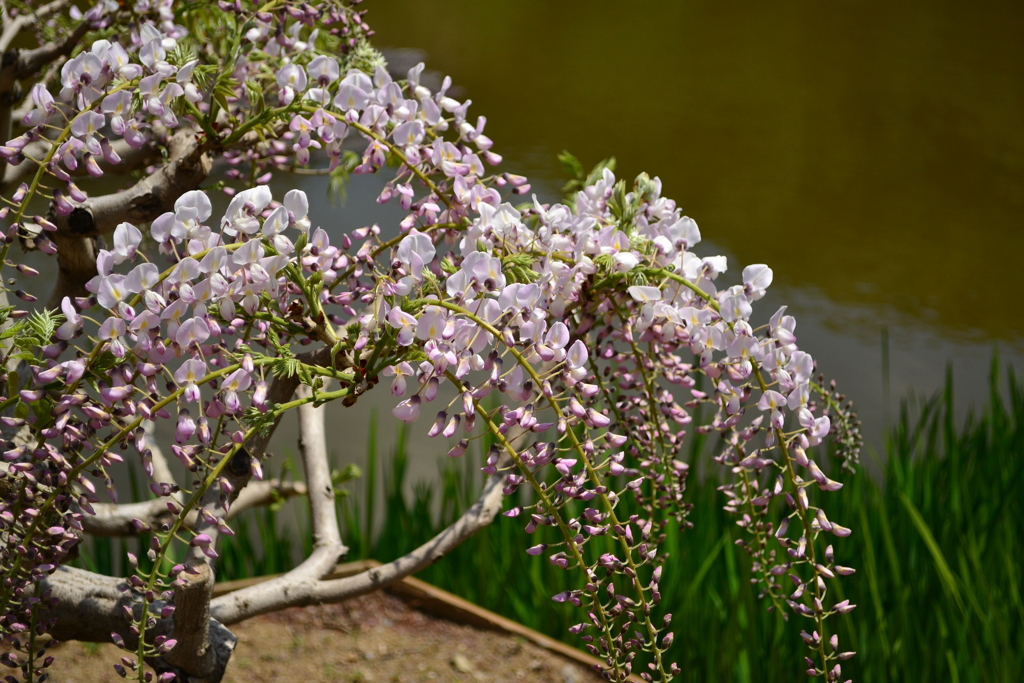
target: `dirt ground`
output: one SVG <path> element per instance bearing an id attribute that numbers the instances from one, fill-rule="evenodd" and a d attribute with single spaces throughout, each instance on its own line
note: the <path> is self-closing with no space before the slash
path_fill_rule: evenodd
<path id="1" fill-rule="evenodd" d="M 515 636 L 454 623 L 413 609 L 399 598 L 380 592 L 335 605 L 293 609 L 252 619 L 231 628 L 239 639 L 225 678 L 226 683 L 303 682 L 376 682 L 469 681 L 544 683 L 595 683 L 602 679 L 591 670 Z M 120 680 L 111 667 L 122 655 L 114 646 L 65 642 L 50 651 L 57 658 L 50 670 L 53 683 L 88 683 Z"/>

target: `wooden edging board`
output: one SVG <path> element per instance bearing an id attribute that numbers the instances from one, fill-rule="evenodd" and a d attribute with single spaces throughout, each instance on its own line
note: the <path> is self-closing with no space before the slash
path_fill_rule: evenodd
<path id="1" fill-rule="evenodd" d="M 413 608 L 459 623 L 518 636 L 534 644 L 591 669 L 595 666 L 603 667 L 604 663 L 597 658 L 484 608 L 412 576 L 384 587 L 388 591 L 408 601 Z M 324 581 L 348 577 L 381 565 L 375 559 L 340 564 Z M 274 578 L 279 574 L 214 584 L 214 598 Z M 640 683 L 641 679 L 634 674 L 629 680 Z"/>

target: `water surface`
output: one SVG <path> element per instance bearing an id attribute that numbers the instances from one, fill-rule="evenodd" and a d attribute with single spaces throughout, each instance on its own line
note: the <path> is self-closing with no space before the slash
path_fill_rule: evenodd
<path id="1" fill-rule="evenodd" d="M 881 333 L 890 330 L 892 403 L 911 390 L 931 392 L 943 384 L 947 362 L 953 366 L 962 406 L 974 405 L 986 393 L 986 371 L 993 346 L 1010 362 L 1024 359 L 1024 320 L 1019 293 L 1019 261 L 1024 243 L 1024 4 L 1005 2 L 864 2 L 752 4 L 735 2 L 558 3 L 541 0 L 498 2 L 390 0 L 367 4 L 379 46 L 420 50 L 394 54 L 393 60 L 424 57 L 429 69 L 451 76 L 476 113 L 488 116 L 487 131 L 510 169 L 529 175 L 542 198 L 555 200 L 564 178 L 554 155 L 567 148 L 588 165 L 614 155 L 625 178 L 644 170 L 663 179 L 664 191 L 698 222 L 708 242 L 697 251 L 726 253 L 735 272 L 747 263 L 766 262 L 775 270 L 775 286 L 766 308 L 786 302 L 798 317 L 800 341 L 860 404 L 873 441 L 883 427 Z"/>

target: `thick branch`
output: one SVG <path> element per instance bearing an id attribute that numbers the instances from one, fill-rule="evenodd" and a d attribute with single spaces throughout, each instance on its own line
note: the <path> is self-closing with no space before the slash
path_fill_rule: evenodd
<path id="1" fill-rule="evenodd" d="M 0 143 L 11 139 L 12 109 L 22 96 L 22 91 L 19 81 L 34 76 L 48 64 L 69 54 L 90 29 L 88 22 L 83 22 L 62 40 L 49 43 L 30 50 L 10 50 L 10 46 L 20 31 L 53 12 L 63 8 L 67 4 L 65 0 L 57 0 L 40 8 L 31 14 L 23 15 L 10 22 L 0 37 L 0 104 Z M 6 158 L 0 158 L 0 178 L 5 177 L 8 164 Z"/>
<path id="2" fill-rule="evenodd" d="M 299 433 L 299 445 L 309 493 L 314 548 L 341 545 L 341 538 L 335 507 L 335 496 L 328 458 L 325 423 L 325 406 L 316 406 L 311 403 L 300 406 L 298 410 Z M 307 386 L 299 386 L 298 396 L 303 398 L 312 396 L 312 389 Z"/>
<path id="3" fill-rule="evenodd" d="M 174 519 L 166 506 L 166 498 L 135 503 L 125 504 L 93 504 L 96 515 L 83 515 L 82 523 L 85 533 L 96 536 L 113 537 L 121 537 L 134 535 L 138 533 L 131 520 L 138 519 L 153 527 L 158 527 L 162 523 L 169 523 Z M 274 479 L 252 483 L 240 492 L 227 515 L 229 521 L 242 512 L 253 507 L 269 505 L 279 499 L 307 495 L 307 486 L 301 482 Z M 185 524 L 187 528 L 194 528 L 198 513 L 192 511 L 186 519 Z"/>
<path id="4" fill-rule="evenodd" d="M 159 483 L 175 483 L 175 478 L 170 470 L 168 462 L 162 450 L 158 445 L 155 433 L 155 422 L 151 420 L 145 420 L 143 426 L 146 436 L 146 442 L 149 450 L 153 468 L 153 474 L 152 481 Z"/>
<path id="5" fill-rule="evenodd" d="M 164 656 L 164 660 L 173 667 L 186 671 L 193 677 L 205 678 L 213 673 L 217 662 L 214 650 L 210 647 L 209 636 L 209 605 L 214 582 L 214 573 L 209 566 L 200 567 L 196 574 L 182 574 L 182 584 L 175 588 L 174 597 L 175 610 L 173 615 L 174 631 L 178 644 Z M 215 676 L 218 680 L 222 677 L 222 673 Z"/>
<path id="6" fill-rule="evenodd" d="M 82 22 L 69 34 L 61 41 L 50 42 L 30 50 L 18 50 L 16 56 L 12 60 L 5 59 L 4 69 L 0 75 L 0 90 L 10 85 L 13 81 L 29 78 L 35 75 L 47 65 L 55 60 L 69 55 L 91 28 L 88 22 Z"/>
<path id="7" fill-rule="evenodd" d="M 177 666 L 190 676 L 214 683 L 221 679 L 234 643 L 208 641 L 206 637 L 195 637 L 193 631 L 196 623 L 216 623 L 215 634 L 222 630 L 230 636 L 230 632 L 215 620 L 210 620 L 212 588 L 215 577 L 212 564 L 199 547 L 192 547 L 188 559 L 188 564 L 199 572 L 202 583 L 193 588 L 188 595 L 189 614 L 180 624 L 176 618 L 173 634 L 178 643 L 172 651 Z M 224 469 L 220 484 L 207 489 L 200 501 L 199 508 L 209 513 L 212 517 L 199 516 L 195 525 L 195 532 L 209 536 L 214 547 L 219 536 L 219 526 L 207 519 L 225 518 L 240 492 L 247 486 L 251 477 L 251 458 L 262 459 L 273 433 L 280 421 L 279 415 L 269 430 L 253 437 L 234 456 Z M 268 391 L 268 402 L 272 404 L 285 402 L 293 397 L 299 385 L 298 376 L 275 378 Z M 330 358 L 330 350 L 325 348 L 307 355 L 303 360 L 322 363 Z M 313 556 L 331 549 L 323 548 L 314 551 Z M 214 655 L 210 652 L 217 647 L 221 648 Z"/>
<path id="8" fill-rule="evenodd" d="M 36 9 L 30 13 L 20 15 L 5 26 L 0 34 L 0 53 L 7 51 L 19 33 L 26 28 L 60 10 L 67 6 L 69 0 L 53 0 L 53 1 Z"/>
<path id="9" fill-rule="evenodd" d="M 404 578 L 436 562 L 476 532 L 491 523 L 502 506 L 504 475 L 498 474 L 490 477 L 479 499 L 457 521 L 425 544 L 399 559 L 351 577 L 325 581 L 303 577 L 298 571 L 302 566 L 278 578 L 214 599 L 211 604 L 211 616 L 227 626 L 258 615 L 290 607 L 341 601 L 374 591 Z"/>
<path id="10" fill-rule="evenodd" d="M 134 602 L 124 580 L 61 565 L 43 581 L 42 588 L 58 601 L 53 608 L 40 610 L 41 620 L 54 619 L 54 625 L 48 632 L 57 640 L 77 640 L 89 642 L 112 642 L 112 633 L 120 635 L 129 649 L 135 649 L 138 641 L 131 633 L 124 613 L 127 606 L 139 619 L 141 603 Z M 176 671 L 181 681 L 201 680 L 205 683 L 219 683 L 237 639 L 226 627 L 208 618 L 205 624 L 200 621 L 210 600 L 201 593 L 212 588 L 203 582 L 207 579 L 201 573 L 176 595 L 175 630 L 184 632 L 177 636 L 180 643 L 202 638 L 202 661 L 191 661 L 174 654 L 179 648 L 175 648 L 161 659 L 149 661 L 159 671 Z M 170 620 L 158 620 L 155 628 L 146 630 L 148 636 L 166 635 L 171 628 Z M 157 601 L 153 606 L 158 612 L 164 603 Z M 182 628 L 178 629 L 179 611 Z"/>
<path id="11" fill-rule="evenodd" d="M 109 577 L 66 566 L 61 566 L 43 581 L 43 589 L 51 591 L 51 595 L 59 600 L 56 606 L 46 612 L 45 618 L 56 620 L 49 632 L 57 640 L 80 640 L 92 642 L 110 642 L 112 632 L 129 636 L 122 606 L 130 604 L 130 592 L 123 590 L 126 586 L 124 579 Z"/>
<path id="12" fill-rule="evenodd" d="M 121 160 L 117 165 L 109 164 L 103 157 L 95 159 L 104 173 L 123 174 L 145 167 L 158 161 L 161 155 L 155 144 L 149 143 L 139 148 L 133 148 L 122 139 L 111 140 L 111 147 Z M 8 165 L 1 175 L 0 192 L 4 192 L 29 179 L 39 167 L 30 161 L 26 161 L 16 166 Z M 28 158 L 41 159 L 45 157 L 53 143 L 50 139 L 43 139 L 27 144 L 22 153 Z M 88 175 L 84 164 L 80 164 L 76 170 L 68 172 L 73 177 L 82 177 Z M 24 113 L 20 111 L 14 113 L 15 120 L 23 119 Z"/>
<path id="13" fill-rule="evenodd" d="M 90 198 L 78 206 L 68 216 L 60 216 L 51 210 L 50 220 L 58 227 L 58 232 L 52 234 L 58 248 L 59 271 L 58 279 L 47 306 L 57 308 L 64 296 L 77 296 L 85 294 L 84 284 L 95 275 L 95 253 L 92 237 L 111 232 L 122 222 L 139 224 L 151 221 L 172 208 L 175 201 L 184 193 L 198 188 L 208 175 L 211 164 L 206 144 L 198 140 L 193 130 L 183 130 L 173 136 L 168 143 L 169 161 L 157 172 L 145 178 L 123 192 Z"/>

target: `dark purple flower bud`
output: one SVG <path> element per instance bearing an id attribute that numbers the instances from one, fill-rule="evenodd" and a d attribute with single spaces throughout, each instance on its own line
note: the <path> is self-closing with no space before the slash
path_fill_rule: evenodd
<path id="1" fill-rule="evenodd" d="M 43 253 L 49 255 L 53 255 L 57 253 L 58 249 L 55 243 L 41 234 L 34 238 L 33 242 L 36 248 L 40 250 Z M 10 317 L 14 317 L 14 312 L 12 312 Z"/>
<path id="2" fill-rule="evenodd" d="M 71 214 L 75 207 L 65 198 L 63 191 L 55 188 L 53 195 L 53 202 L 57 213 L 62 216 L 67 216 Z"/>
<path id="3" fill-rule="evenodd" d="M 57 359 L 67 348 L 69 344 L 65 341 L 61 341 L 47 345 L 42 348 L 42 352 L 44 357 L 52 359 Z"/>
<path id="4" fill-rule="evenodd" d="M 103 171 L 94 157 L 91 154 L 87 153 L 83 155 L 83 159 L 86 169 L 90 176 L 94 177 L 94 178 L 103 176 Z"/>
<path id="5" fill-rule="evenodd" d="M 195 547 L 204 547 L 209 546 L 212 542 L 210 536 L 204 533 L 201 533 L 191 540 L 190 546 Z"/>
<path id="6" fill-rule="evenodd" d="M 67 191 L 68 195 L 73 201 L 81 203 L 86 201 L 88 199 L 88 195 L 84 192 L 73 182 L 68 182 L 67 187 Z"/>
<path id="7" fill-rule="evenodd" d="M 446 412 L 442 410 L 437 415 L 433 424 L 427 434 L 428 437 L 434 437 L 441 433 L 448 418 Z"/>
<path id="8" fill-rule="evenodd" d="M 28 184 L 23 182 L 19 186 L 13 196 L 11 197 L 11 201 L 15 204 L 19 204 L 23 202 L 28 193 L 29 188 Z"/>
<path id="9" fill-rule="evenodd" d="M 171 484 L 164 482 L 152 482 L 149 486 L 155 495 L 161 497 L 165 497 L 170 495 L 178 488 Z"/>
<path id="10" fill-rule="evenodd" d="M 835 535 L 839 537 L 848 537 L 852 532 L 850 529 L 839 525 L 835 523 L 831 523 L 831 532 Z"/>
<path id="11" fill-rule="evenodd" d="M 447 438 L 451 438 L 456 432 L 459 426 L 461 419 L 460 414 L 454 414 L 449 420 L 441 434 Z"/>

